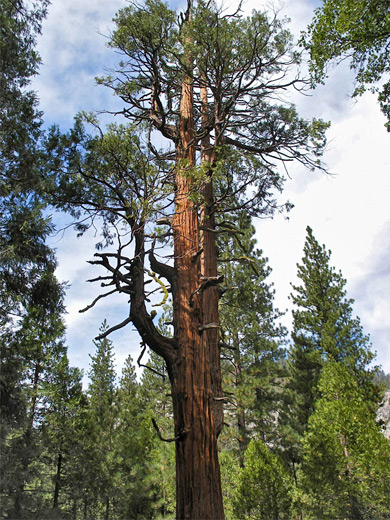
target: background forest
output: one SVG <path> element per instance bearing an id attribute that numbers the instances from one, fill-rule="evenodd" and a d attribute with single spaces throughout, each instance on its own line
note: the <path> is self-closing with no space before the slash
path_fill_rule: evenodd
<path id="1" fill-rule="evenodd" d="M 141 341 L 138 360 L 128 357 L 121 374 L 116 374 L 115 345 L 107 333 L 119 324 L 103 322 L 89 364 L 87 389 L 82 386 L 83 371 L 68 364 L 64 302 L 66 286 L 56 278 L 57 259 L 47 240 L 55 230 L 47 208 L 68 211 L 77 222 L 76 229 L 81 236 L 88 228 L 84 217 L 93 211 L 103 218 L 102 242 L 98 245 L 96 263 L 113 272 L 104 254 L 104 246 L 112 244 L 119 226 L 105 189 L 107 171 L 115 167 L 114 155 L 144 166 L 141 173 L 150 177 L 139 190 L 144 198 L 137 210 L 142 213 L 148 200 L 157 205 L 165 203 L 166 192 L 157 191 L 148 199 L 144 193 L 151 178 L 157 187 L 163 170 L 163 190 L 169 182 L 169 157 L 158 156 L 158 172 L 143 164 L 144 148 L 127 127 L 113 125 L 102 135 L 96 116 L 82 114 L 67 135 L 55 128 L 45 131 L 37 97 L 28 87 L 40 64 L 35 41 L 49 5 L 43 0 L 32 6 L 21 1 L 1 0 L 1 112 L 0 201 L 1 415 L 0 443 L 1 467 L 1 519 L 148 519 L 175 518 L 175 457 L 172 401 L 166 362 Z M 217 234 L 218 274 L 223 280 L 219 305 L 224 427 L 218 441 L 225 515 L 229 519 L 390 519 L 390 450 L 386 412 L 376 415 L 390 386 L 390 376 L 375 367 L 374 350 L 346 292 L 346 279 L 333 265 L 330 251 L 316 240 L 315 231 L 307 226 L 305 246 L 291 293 L 293 325 L 290 331 L 282 324 L 283 313 L 275 307 L 270 263 L 255 241 L 255 217 L 276 212 L 272 189 L 281 190 L 283 181 L 272 164 L 262 185 L 256 184 L 259 167 L 255 160 L 244 162 L 235 154 L 227 155 L 232 175 L 216 177 L 218 195 L 239 191 L 240 183 L 255 186 L 248 203 L 240 195 L 222 209 L 226 232 Z M 321 156 L 326 123 L 301 120 L 292 108 L 276 110 L 256 101 L 259 117 L 266 113 L 272 123 L 263 130 L 269 139 L 288 141 L 288 158 L 316 167 Z M 356 96 L 388 72 L 388 62 L 380 43 L 370 55 L 369 47 L 357 48 L 352 66 L 357 70 Z M 151 317 L 160 335 L 172 336 L 171 293 L 156 274 L 149 270 Z M 328 1 L 324 20 L 317 12 L 317 26 L 310 27 L 303 44 L 311 48 L 313 81 L 322 81 L 327 54 L 314 45 L 324 31 L 328 34 L 333 2 Z M 281 57 L 290 36 L 277 24 L 268 24 L 269 38 Z M 372 24 L 389 38 L 389 6 L 384 2 L 384 12 L 374 10 Z M 124 99 L 134 100 L 135 84 L 118 85 L 108 77 L 100 79 Z M 124 10 L 117 18 L 118 30 L 110 45 L 119 49 L 130 25 L 123 24 Z M 166 221 L 153 217 L 159 231 L 160 251 L 167 247 Z M 385 82 L 378 95 L 382 110 L 388 119 L 388 86 Z M 237 141 L 247 148 L 259 146 L 259 137 L 246 122 L 252 145 L 243 145 L 243 136 L 237 131 Z M 118 194 L 125 179 L 118 176 L 109 181 Z M 167 16 L 160 2 L 148 2 L 146 10 L 160 9 Z M 325 49 L 336 57 L 351 48 Z M 97 276 L 96 280 L 110 289 L 109 277 Z M 97 170 L 100 181 L 88 183 L 88 178 Z M 172 81 L 168 64 L 164 64 L 167 81 Z M 96 134 L 88 135 L 88 124 L 98 129 Z M 72 155 L 74 142 L 83 152 Z M 291 60 L 300 60 L 292 49 Z M 150 234 L 153 247 L 157 236 Z"/>

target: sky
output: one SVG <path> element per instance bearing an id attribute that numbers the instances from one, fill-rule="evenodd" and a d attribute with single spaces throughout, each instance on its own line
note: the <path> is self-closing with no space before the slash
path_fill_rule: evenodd
<path id="1" fill-rule="evenodd" d="M 386 373 L 390 372 L 390 185 L 390 135 L 383 127 L 385 120 L 379 109 L 375 95 L 368 93 L 357 101 L 350 98 L 353 87 L 353 76 L 345 63 L 330 71 L 326 84 L 317 88 L 308 96 L 294 96 L 300 115 L 308 118 L 315 117 L 331 121 L 324 161 L 332 175 L 308 171 L 298 164 L 291 167 L 280 201 L 289 200 L 295 207 L 288 215 L 277 215 L 273 219 L 256 221 L 256 237 L 273 270 L 270 280 L 275 284 L 275 306 L 282 310 L 290 309 L 288 297 L 291 291 L 291 282 L 296 283 L 296 265 L 302 258 L 307 224 L 311 227 L 318 241 L 332 251 L 331 263 L 347 280 L 347 296 L 355 300 L 354 314 L 359 316 L 365 332 L 371 336 L 373 350 L 377 351 L 376 363 L 381 364 Z M 43 62 L 33 85 L 38 94 L 46 125 L 57 123 L 64 132 L 72 126 L 74 116 L 81 110 L 113 110 L 120 107 L 119 102 L 107 88 L 95 85 L 95 77 L 103 75 L 120 59 L 112 49 L 107 48 L 108 37 L 114 26 L 111 21 L 118 9 L 127 5 L 123 0 L 53 0 L 37 46 Z M 119 296 L 102 302 L 86 313 L 78 313 L 96 297 L 99 287 L 85 281 L 99 274 L 86 262 L 93 258 L 95 243 L 99 232 L 93 230 L 77 240 L 73 231 L 69 229 L 51 237 L 51 245 L 56 248 L 59 263 L 57 277 L 69 283 L 66 299 L 67 340 L 70 363 L 83 369 L 87 373 L 91 355 L 96 350 L 92 342 L 105 318 L 113 326 L 128 316 L 127 298 Z M 280 7 L 282 14 L 291 18 L 290 29 L 297 37 L 311 20 L 314 7 L 320 3 L 307 0 L 287 0 Z M 118 371 L 130 353 L 135 361 L 140 354 L 139 337 L 129 326 L 112 334 Z M 243 6 L 247 12 L 262 5 L 258 0 L 248 0 Z M 55 222 L 62 228 L 67 221 L 63 216 L 54 215 Z M 287 312 L 283 323 L 291 327 L 291 313 Z M 235 7 L 235 2 L 231 1 L 224 4 Z"/>

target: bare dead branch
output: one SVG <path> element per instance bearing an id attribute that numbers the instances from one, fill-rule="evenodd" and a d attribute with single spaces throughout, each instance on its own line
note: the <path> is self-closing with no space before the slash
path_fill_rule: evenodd
<path id="1" fill-rule="evenodd" d="M 79 313 L 83 313 L 92 308 L 99 300 L 112 294 L 116 292 L 116 288 L 104 294 L 101 294 L 94 299 L 91 304 L 80 310 L 79 309 Z"/>
<path id="2" fill-rule="evenodd" d="M 141 363 L 141 360 L 145 352 L 147 347 L 146 347 L 145 343 L 142 343 L 143 347 L 140 355 L 137 360 L 137 363 L 140 368 L 142 367 L 145 368 L 149 369 L 150 371 L 163 378 L 164 382 L 166 378 L 166 375 L 156 370 L 152 367 Z"/>
<path id="3" fill-rule="evenodd" d="M 206 277 L 202 276 L 199 278 L 203 281 L 199 288 L 192 293 L 190 297 L 189 302 L 189 303 L 192 308 L 193 300 L 194 296 L 197 294 L 201 293 L 201 292 L 209 287 L 214 286 L 224 281 L 224 276 L 222 275 L 218 275 L 220 276 Z"/>
<path id="4" fill-rule="evenodd" d="M 205 331 L 203 330 L 218 329 L 220 326 L 216 323 L 210 323 L 202 325 L 198 328 L 199 332 Z"/>
<path id="5" fill-rule="evenodd" d="M 132 321 L 132 320 L 130 316 L 120 323 L 112 327 L 94 339 L 99 340 L 103 339 L 116 330 L 122 328 Z"/>
<path id="6" fill-rule="evenodd" d="M 161 441 L 169 443 L 172 442 L 178 441 L 183 435 L 183 433 L 181 433 L 177 436 L 173 438 L 169 439 L 164 438 L 161 434 L 160 430 L 154 418 L 152 418 L 152 423 L 157 433 L 157 434 Z"/>

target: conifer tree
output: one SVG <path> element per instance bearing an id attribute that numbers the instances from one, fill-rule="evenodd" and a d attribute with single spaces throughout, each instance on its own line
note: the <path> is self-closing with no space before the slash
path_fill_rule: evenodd
<path id="1" fill-rule="evenodd" d="M 23 198 L 30 190 L 36 190 L 39 186 L 38 168 L 40 159 L 38 141 L 41 131 L 41 114 L 37 109 L 38 102 L 36 94 L 28 90 L 32 77 L 38 73 L 40 58 L 35 48 L 37 35 L 41 32 L 41 23 L 47 12 L 48 0 L 39 0 L 33 4 L 20 0 L 15 1 L 7 0 L 1 0 L 0 5 L 1 44 L 0 77 L 0 192 L 2 199 L 2 210 L 9 208 L 15 199 L 31 208 L 27 198 Z M 7 215 L 2 211 L 2 222 L 7 219 Z"/>
<path id="2" fill-rule="evenodd" d="M 6 401 L 3 406 L 4 412 L 2 424 L 1 461 L 3 478 L 1 483 L 4 511 L 12 517 L 19 518 L 31 511 L 41 515 L 47 505 L 39 488 L 43 482 L 42 477 L 46 471 L 42 468 L 42 460 L 45 454 L 42 432 L 50 406 L 50 396 L 49 387 L 61 361 L 66 354 L 66 348 L 64 344 L 63 301 L 63 286 L 59 283 L 51 272 L 45 272 L 31 288 L 27 302 L 22 310 L 24 314 L 16 329 L 8 331 L 7 336 L 9 343 L 3 345 L 11 355 L 7 355 L 3 369 L 13 360 L 18 369 L 12 374 L 14 381 L 18 386 L 17 405 L 23 407 L 15 422 L 15 413 L 7 411 L 15 395 L 11 393 L 11 401 Z"/>
<path id="3" fill-rule="evenodd" d="M 277 455 L 271 452 L 260 439 L 252 439 L 246 451 L 245 466 L 240 470 L 237 481 L 237 487 L 234 499 L 234 510 L 237 518 L 244 519 L 264 520 L 269 519 L 287 520 L 291 518 L 292 488 L 292 481 L 282 459 Z"/>
<path id="4" fill-rule="evenodd" d="M 217 438 L 223 427 L 221 375 L 219 344 L 218 286 L 222 281 L 217 269 L 216 235 L 224 228 L 226 214 L 244 210 L 253 215 L 270 214 L 274 211 L 274 192 L 282 188 L 283 179 L 275 164 L 296 159 L 309 168 L 321 168 L 320 157 L 325 142 L 324 133 L 327 125 L 318 120 L 308 121 L 299 117 L 294 106 L 278 101 L 278 96 L 290 87 L 303 85 L 299 78 L 293 79 L 289 70 L 300 61 L 293 49 L 291 36 L 279 21 L 257 11 L 247 18 L 237 13 L 225 16 L 214 3 L 189 2 L 187 10 L 179 16 L 159 0 L 147 0 L 143 6 L 129 5 L 118 13 L 110 45 L 124 55 L 117 72 L 100 81 L 112 89 L 124 102 L 123 115 L 130 121 L 128 126 L 110 126 L 107 132 L 100 132 L 96 117 L 86 117 L 98 130 L 98 136 L 87 135 L 81 119 L 66 137 L 53 130 L 47 140 L 53 178 L 54 203 L 80 216 L 81 208 L 104 218 L 102 247 L 118 239 L 116 253 L 99 252 L 94 263 L 104 266 L 109 274 L 96 278 L 108 288 L 93 304 L 117 290 L 130 298 L 130 312 L 112 330 L 133 323 L 145 343 L 165 360 L 170 380 L 175 424 L 177 518 L 220 519 L 224 518 L 218 461 Z M 164 304 L 170 291 L 173 299 L 173 337 L 165 337 L 155 327 L 151 305 Z M 158 288 L 162 291 L 160 302 L 152 300 Z M 166 246 L 172 246 L 172 256 L 166 255 Z M 213 189 L 221 178 L 220 191 Z M 165 264 L 158 256 L 165 255 Z"/>
<path id="5" fill-rule="evenodd" d="M 53 472 L 57 475 L 61 450 L 50 443 L 57 436 L 51 426 L 55 406 L 64 407 L 65 403 L 54 402 L 55 387 L 67 372 L 70 386 L 73 376 L 77 379 L 77 372 L 68 368 L 64 341 L 64 325 L 62 320 L 64 287 L 54 277 L 56 262 L 54 253 L 46 243 L 46 239 L 53 229 L 49 218 L 44 214 L 45 204 L 43 200 L 45 181 L 41 144 L 42 132 L 42 114 L 39 110 L 37 95 L 29 89 L 32 77 L 37 74 L 40 61 L 35 45 L 49 2 L 45 0 L 35 2 L 0 0 L 0 276 L 0 349 L 1 363 L 0 380 L 1 422 L 0 441 L 2 513 L 12 518 L 55 517 L 53 506 L 59 497 L 61 479 L 52 482 Z M 53 464 L 47 462 L 53 457 L 57 461 Z"/>
<path id="6" fill-rule="evenodd" d="M 51 484 L 53 489 L 47 509 L 53 519 L 64 516 L 74 510 L 74 487 L 76 486 L 74 469 L 77 464 L 79 437 L 79 433 L 76 426 L 77 422 L 77 417 L 81 410 L 86 404 L 86 400 L 83 394 L 81 381 L 82 375 L 81 370 L 69 366 L 69 362 L 66 353 L 57 360 L 50 375 L 44 383 L 44 392 L 47 403 L 47 410 L 45 414 L 43 425 L 43 432 L 44 452 L 48 461 L 44 470 L 48 478 L 44 479 L 43 487 L 46 495 Z"/>
<path id="7" fill-rule="evenodd" d="M 300 343 L 309 352 L 317 351 L 317 359 L 325 361 L 330 358 L 338 362 L 342 362 L 354 372 L 357 376 L 366 369 L 373 356 L 368 336 L 364 335 L 359 318 L 353 318 L 352 299 L 347 298 L 345 289 L 346 281 L 330 264 L 331 251 L 326 251 L 325 246 L 320 246 L 316 240 L 310 227 L 308 227 L 304 251 L 305 255 L 298 267 L 298 276 L 303 284 L 299 286 L 292 286 L 295 292 L 291 295 L 291 299 L 296 308 L 293 312 L 294 323 L 293 338 L 296 343 Z"/>
<path id="8" fill-rule="evenodd" d="M 252 435 L 257 435 L 269 443 L 275 433 L 276 416 L 281 396 L 284 351 L 283 344 L 286 331 L 278 322 L 281 314 L 273 305 L 273 290 L 271 285 L 266 282 L 271 270 L 261 250 L 256 249 L 256 242 L 253 237 L 255 230 L 248 215 L 242 213 L 236 225 L 240 234 L 222 236 L 218 241 L 220 270 L 225 279 L 224 283 L 227 289 L 220 302 L 222 351 L 223 355 L 224 389 L 226 396 L 226 406 L 227 422 L 233 419 L 237 433 L 241 461 Z"/>
<path id="9" fill-rule="evenodd" d="M 319 384 L 320 399 L 316 404 L 315 411 L 309 419 L 309 425 L 304 437 L 302 454 L 303 460 L 299 482 L 300 498 L 299 508 L 311 518 L 321 517 L 325 519 L 344 518 L 358 520 L 366 518 L 387 519 L 390 513 L 390 500 L 388 491 L 390 484 L 390 449 L 388 441 L 381 433 L 370 404 L 359 387 L 354 377 L 342 362 L 331 362 L 324 366 Z"/>
<path id="10" fill-rule="evenodd" d="M 91 367 L 89 372 L 90 384 L 88 388 L 89 404 L 88 416 L 93 426 L 92 440 L 95 460 L 91 460 L 91 473 L 90 480 L 95 499 L 100 500 L 100 506 L 104 512 L 104 519 L 109 520 L 110 516 L 111 499 L 113 494 L 112 481 L 112 461 L 113 437 L 117 414 L 115 402 L 116 388 L 116 374 L 114 364 L 113 344 L 111 340 L 105 338 L 93 341 L 97 350 L 91 357 Z M 102 335 L 109 328 L 105 319 L 100 329 Z"/>
<path id="11" fill-rule="evenodd" d="M 69 456 L 67 460 L 68 464 L 64 468 L 65 474 L 63 481 L 63 491 L 67 497 L 67 512 L 77 518 L 99 517 L 99 515 L 103 517 L 106 512 L 106 503 L 102 505 L 98 491 L 99 487 L 100 476 L 106 473 L 101 469 L 102 457 L 97 448 L 100 439 L 96 440 L 96 424 L 92 419 L 88 395 L 83 391 L 79 404 L 74 411 L 71 423 L 73 434 L 70 440 L 71 443 Z"/>
<path id="12" fill-rule="evenodd" d="M 151 455 L 153 443 L 153 437 L 152 426 L 146 403 L 142 397 L 140 385 L 137 383 L 135 369 L 130 355 L 125 363 L 119 383 L 116 395 L 117 420 L 113 438 L 113 468 L 115 473 L 113 507 L 115 514 L 120 518 L 146 518 L 156 517 L 156 511 L 155 504 L 158 491 L 151 486 L 148 480 L 151 472 Z"/>
<path id="13" fill-rule="evenodd" d="M 174 439 L 174 427 L 172 401 L 170 394 L 169 376 L 163 359 L 152 351 L 141 378 L 141 393 L 145 407 L 148 411 L 148 419 L 153 424 L 152 449 L 149 465 L 149 475 L 147 482 L 155 488 L 155 515 L 164 518 L 171 518 L 175 511 L 175 481 L 174 446 L 173 442 L 165 442 Z M 159 328 L 169 334 L 164 322 L 168 319 L 169 312 L 164 312 L 160 319 Z"/>
<path id="14" fill-rule="evenodd" d="M 287 407 L 280 419 L 285 424 L 284 441 L 291 451 L 289 456 L 292 461 L 299 459 L 297 449 L 310 417 L 314 410 L 314 404 L 318 397 L 318 382 L 323 366 L 330 361 L 342 362 L 355 377 L 361 387 L 365 389 L 367 397 L 371 397 L 375 403 L 379 396 L 375 387 L 372 383 L 372 375 L 368 368 L 373 356 L 368 336 L 364 334 L 359 318 L 353 318 L 353 300 L 347 297 L 345 288 L 346 280 L 330 264 L 331 252 L 317 242 L 310 227 L 307 227 L 307 235 L 304 248 L 305 255 L 298 267 L 298 276 L 302 285 L 293 286 L 294 291 L 291 296 L 291 300 L 295 307 L 293 311 L 293 330 L 292 334 L 293 344 L 289 352 L 289 363 L 290 377 L 286 393 Z"/>
<path id="15" fill-rule="evenodd" d="M 38 71 L 39 57 L 35 49 L 36 37 L 39 33 L 48 2 L 43 0 L 31 6 L 22 0 L 16 1 L 0 0 L 0 51 L 1 55 L 0 64 L 0 323 L 1 327 L 0 344 L 2 369 L 0 375 L 0 393 L 2 424 L 5 428 L 9 421 L 14 425 L 22 419 L 26 405 L 21 394 L 21 384 L 24 367 L 23 358 L 19 353 L 18 343 L 14 335 L 19 320 L 35 302 L 30 302 L 36 284 L 55 268 L 55 256 L 45 243 L 45 239 L 51 230 L 50 221 L 42 215 L 42 177 L 40 173 L 40 160 L 39 139 L 41 135 L 41 115 L 38 110 L 36 94 L 27 90 L 32 78 Z"/>
<path id="16" fill-rule="evenodd" d="M 37 73 L 40 59 L 35 49 L 36 37 L 40 32 L 42 20 L 46 14 L 47 0 L 41 0 L 33 5 L 20 1 L 0 0 L 0 24 L 2 28 L 0 36 L 1 59 L 0 64 L 0 306 L 2 325 L 12 327 L 12 316 L 20 316 L 32 287 L 42 272 L 55 267 L 54 253 L 45 245 L 45 239 L 51 230 L 50 221 L 42 215 L 42 191 L 43 177 L 41 169 L 41 151 L 39 146 L 42 125 L 41 114 L 37 109 L 38 101 L 35 93 L 27 90 L 32 78 Z"/>
<path id="17" fill-rule="evenodd" d="M 390 132 L 390 83 L 387 78 L 390 68 L 388 57 L 388 52 L 390 40 L 390 6 L 388 2 L 371 2 L 367 0 L 362 0 L 358 3 L 351 0 L 325 0 L 315 11 L 315 15 L 306 32 L 302 34 L 301 42 L 310 53 L 309 67 L 313 81 L 318 84 L 324 82 L 329 65 L 340 63 L 346 58 L 350 58 L 350 68 L 354 71 L 355 79 L 353 97 L 359 96 L 368 90 L 379 93 L 378 100 L 382 111 L 387 119 L 385 126 Z"/>

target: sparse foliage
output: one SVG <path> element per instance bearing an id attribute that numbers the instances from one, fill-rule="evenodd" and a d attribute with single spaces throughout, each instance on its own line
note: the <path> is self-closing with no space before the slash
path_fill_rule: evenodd
<path id="1" fill-rule="evenodd" d="M 316 9 L 314 18 L 307 31 L 302 38 L 302 43 L 310 53 L 310 69 L 314 83 L 324 82 L 329 64 L 349 59 L 351 68 L 355 73 L 356 83 L 353 93 L 355 97 L 361 95 L 368 89 L 375 92 L 379 92 L 378 98 L 382 110 L 388 121 L 385 125 L 390 132 L 390 83 L 387 79 L 390 71 L 389 53 L 390 49 L 390 5 L 388 1 L 355 0 L 325 0 L 322 6 Z"/>

